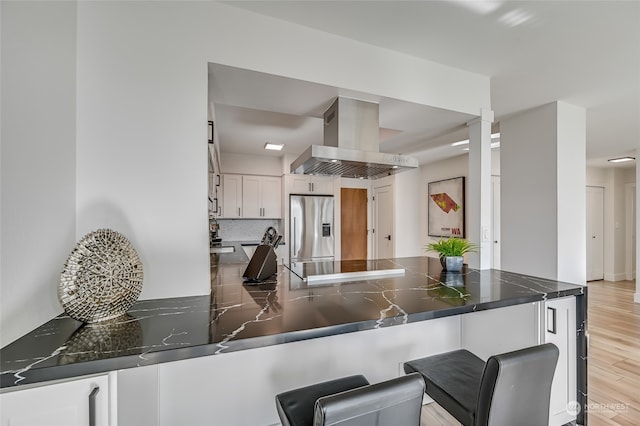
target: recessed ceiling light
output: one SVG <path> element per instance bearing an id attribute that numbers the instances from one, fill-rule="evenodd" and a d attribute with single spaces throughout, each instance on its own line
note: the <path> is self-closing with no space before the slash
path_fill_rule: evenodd
<path id="1" fill-rule="evenodd" d="M 635 159 L 634 157 L 626 156 L 624 157 L 610 159 L 607 161 L 614 163 L 623 162 L 634 161 Z"/>
<path id="2" fill-rule="evenodd" d="M 279 151 L 283 149 L 284 145 L 285 144 L 276 144 L 268 142 L 266 143 L 265 144 L 264 149 L 268 150 L 272 150 Z"/>

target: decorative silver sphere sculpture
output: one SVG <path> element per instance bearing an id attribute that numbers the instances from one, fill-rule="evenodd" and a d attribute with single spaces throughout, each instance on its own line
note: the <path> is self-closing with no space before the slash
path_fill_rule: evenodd
<path id="1" fill-rule="evenodd" d="M 65 263 L 58 288 L 58 295 L 65 312 L 72 318 L 87 323 L 94 323 L 108 320 L 124 315 L 135 302 L 141 293 L 143 282 L 143 267 L 136 251 L 128 239 L 118 232 L 108 229 L 100 229 L 84 236 L 72 251 Z"/>

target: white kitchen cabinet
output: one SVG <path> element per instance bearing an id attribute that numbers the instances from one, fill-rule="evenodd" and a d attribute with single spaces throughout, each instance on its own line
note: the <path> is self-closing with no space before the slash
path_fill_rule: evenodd
<path id="1" fill-rule="evenodd" d="M 282 187 L 281 178 L 277 177 L 259 176 L 242 176 L 242 216 L 245 218 L 269 218 L 280 219 L 282 216 L 281 197 Z"/>
<path id="2" fill-rule="evenodd" d="M 334 177 L 330 176 L 294 175 L 287 175 L 287 188 L 289 193 L 296 194 L 306 194 L 329 195 L 333 195 L 334 189 L 333 190 Z"/>
<path id="3" fill-rule="evenodd" d="M 14 390 L 8 389 L 0 395 L 0 405 L 2 409 L 0 416 L 0 426 L 107 426 L 116 425 L 115 407 L 110 407 L 110 401 L 113 397 L 110 393 L 109 375 L 100 375 L 84 378 L 29 386 L 24 389 Z"/>
<path id="4" fill-rule="evenodd" d="M 575 420 L 576 415 L 566 408 L 571 406 L 576 401 L 577 395 L 576 372 L 576 297 L 567 297 L 565 298 L 553 299 L 544 303 L 544 322 L 545 326 L 544 333 L 545 342 L 556 344 L 559 349 L 559 357 L 552 385 L 550 407 L 550 425 L 562 425 Z"/>
<path id="5" fill-rule="evenodd" d="M 242 190 L 243 188 L 242 175 L 230 175 L 226 174 L 222 176 L 222 202 L 220 206 L 220 218 L 242 218 Z"/>

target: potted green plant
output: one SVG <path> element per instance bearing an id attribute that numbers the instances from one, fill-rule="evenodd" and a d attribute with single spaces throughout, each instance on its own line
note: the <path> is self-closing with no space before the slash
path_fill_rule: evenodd
<path id="1" fill-rule="evenodd" d="M 472 243 L 464 239 L 455 237 L 450 237 L 448 238 L 442 238 L 435 242 L 429 244 L 424 248 L 428 251 L 432 251 L 438 253 L 443 270 L 454 272 L 460 271 L 462 267 L 464 259 L 464 254 L 477 251 L 477 247 Z"/>

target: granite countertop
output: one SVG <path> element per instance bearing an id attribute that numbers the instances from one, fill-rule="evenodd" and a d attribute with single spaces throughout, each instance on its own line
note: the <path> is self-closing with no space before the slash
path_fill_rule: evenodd
<path id="1" fill-rule="evenodd" d="M 476 271 L 465 267 L 461 273 L 442 273 L 438 259 L 421 257 L 366 261 L 336 262 L 341 272 L 367 269 L 405 268 L 405 275 L 329 283 L 309 284 L 280 264 L 273 281 L 257 285 L 243 285 L 242 276 L 248 261 L 238 263 L 221 261 L 226 254 L 221 254 L 216 276 L 212 280 L 212 295 L 138 301 L 126 316 L 107 324 L 85 325 L 65 315 L 60 315 L 0 350 L 1 387 L 6 388 L 55 379 L 59 379 L 222 353 L 407 323 L 566 296 L 583 294 L 587 290 L 583 286 L 495 270 Z"/>

